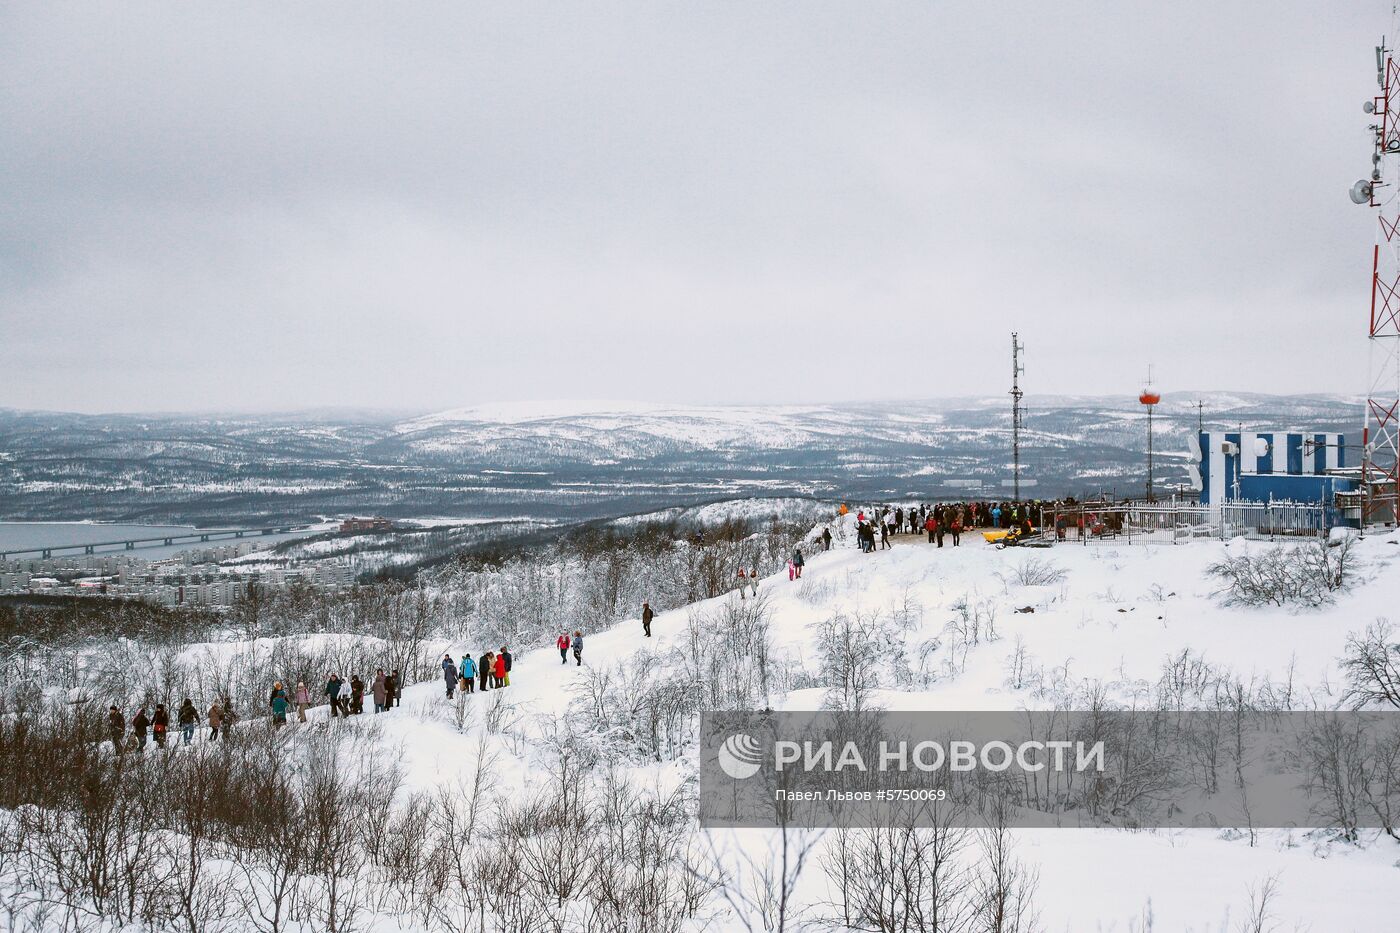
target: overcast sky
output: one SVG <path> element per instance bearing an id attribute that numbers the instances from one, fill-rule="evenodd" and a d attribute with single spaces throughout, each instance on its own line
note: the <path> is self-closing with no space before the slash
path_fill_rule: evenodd
<path id="1" fill-rule="evenodd" d="M 1389 25 L 1389 4 L 1158 2 L 649 3 L 0 4 L 0 406 L 98 411 L 341 405 L 440 408 L 511 399 L 612 398 L 699 403 L 828 401 L 1005 392 L 1011 329 L 1027 343 L 1027 392 L 1134 393 L 1151 362 L 1162 388 L 1364 392 L 1371 212 L 1350 204 L 1345 190 L 1371 167 L 1363 102 L 1374 90 L 1373 46 Z"/>

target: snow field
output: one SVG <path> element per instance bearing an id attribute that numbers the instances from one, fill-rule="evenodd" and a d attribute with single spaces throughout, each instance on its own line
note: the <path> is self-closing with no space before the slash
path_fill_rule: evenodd
<path id="1" fill-rule="evenodd" d="M 862 555 L 838 533 L 839 545 L 827 554 L 809 552 L 803 579 L 789 583 L 785 573 L 764 578 L 760 587 L 771 609 L 774 650 L 816 675 L 824 663 L 817 651 L 816 626 L 836 612 L 903 612 L 912 623 L 906 642 L 912 646 L 941 635 L 962 601 L 994 616 L 995 638 L 966 647 L 964 662 L 933 667 L 927 687 L 905 690 L 882 680 L 877 702 L 887 709 L 997 710 L 1048 706 L 1052 697 L 1097 681 L 1123 702 L 1150 697 L 1166 659 L 1187 652 L 1250 680 L 1294 681 L 1301 705 L 1336 703 L 1340 685 L 1337 664 L 1348 634 L 1389 613 L 1400 590 L 1393 565 L 1400 553 L 1396 535 L 1368 538 L 1359 545 L 1365 580 L 1322 610 L 1226 608 L 1205 568 L 1228 552 L 1267 544 L 1203 542 L 1177 546 L 1062 545 L 1050 550 L 996 550 L 967 533 L 962 547 L 937 549 L 904 535 L 891 550 Z M 1230 830 L 1015 830 L 1016 854 L 1040 872 L 1038 904 L 1046 930 L 1141 931 L 1148 906 L 1158 930 L 1224 930 L 1242 920 L 1251 889 L 1278 875 L 1276 915 L 1286 926 L 1321 931 L 1400 929 L 1394 915 L 1400 883 L 1400 845 L 1370 833 L 1359 847 L 1332 841 L 1326 832 L 1265 831 L 1255 845 Z M 511 688 L 466 697 L 461 729 L 439 681 L 406 689 L 403 708 L 388 715 L 385 737 L 401 749 L 410 789 L 428 789 L 453 781 L 464 763 L 487 747 L 497 753 L 503 786 L 524 789 L 541 781 L 540 734 L 546 723 L 566 717 L 583 670 L 550 648 L 516 653 Z M 646 640 L 636 619 L 585 636 L 584 666 L 621 665 L 639 655 L 663 665 L 693 611 L 705 612 L 734 594 L 658 615 Z M 694 754 L 679 762 L 628 766 L 639 786 L 671 787 L 694 774 Z M 1047 561 L 1065 573 L 1059 582 L 1029 587 L 1016 583 L 1015 570 L 1023 560 Z M 814 859 L 800 881 L 800 898 L 811 906 L 833 897 Z M 824 691 L 809 688 L 775 698 L 776 709 L 818 709 Z M 774 834 L 749 830 L 715 839 L 718 847 L 763 848 Z M 492 701 L 508 703 L 512 730 L 489 735 L 482 722 Z M 1019 690 L 1009 684 L 1008 671 L 1019 652 L 1030 672 Z M 499 646 L 443 645 L 455 658 Z"/>

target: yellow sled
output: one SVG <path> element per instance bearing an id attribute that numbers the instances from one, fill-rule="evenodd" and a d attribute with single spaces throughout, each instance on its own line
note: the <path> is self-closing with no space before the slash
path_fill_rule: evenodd
<path id="1" fill-rule="evenodd" d="M 985 541 L 989 543 L 995 543 L 1003 539 L 1009 534 L 1009 530 L 1004 529 L 985 531 L 982 533 Z"/>

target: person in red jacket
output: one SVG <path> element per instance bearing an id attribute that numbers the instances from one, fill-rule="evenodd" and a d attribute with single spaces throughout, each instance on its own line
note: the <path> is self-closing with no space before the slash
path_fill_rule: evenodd
<path id="1" fill-rule="evenodd" d="M 566 664 L 569 649 L 571 642 L 569 634 L 565 632 L 560 635 L 556 641 L 556 645 L 561 654 L 561 664 Z"/>
<path id="2" fill-rule="evenodd" d="M 493 686 L 498 689 L 505 686 L 506 670 L 506 664 L 504 656 L 499 653 L 495 655 L 493 664 L 494 682 Z"/>
<path id="3" fill-rule="evenodd" d="M 938 522 L 931 512 L 929 516 L 925 522 L 924 526 L 928 534 L 928 542 L 931 544 L 935 543 L 937 528 L 938 530 Z"/>

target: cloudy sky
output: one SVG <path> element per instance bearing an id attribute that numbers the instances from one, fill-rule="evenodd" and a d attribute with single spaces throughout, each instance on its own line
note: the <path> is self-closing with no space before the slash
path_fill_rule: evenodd
<path id="1" fill-rule="evenodd" d="M 252 409 L 337 405 L 438 408 L 512 399 L 611 398 L 702 403 L 823 401 L 1004 392 L 1009 331 L 1019 328 L 1028 347 L 1028 392 L 1134 393 L 1151 362 L 1162 387 L 1363 392 L 1372 216 L 1346 199 L 1346 188 L 1370 169 L 1364 100 L 1374 91 L 1373 45 L 1389 25 L 1389 4 L 1163 2 L 804 3 L 6 4 L 0 7 L 0 406 L 85 410 Z"/>

